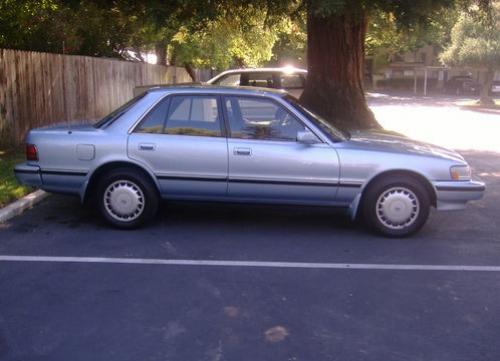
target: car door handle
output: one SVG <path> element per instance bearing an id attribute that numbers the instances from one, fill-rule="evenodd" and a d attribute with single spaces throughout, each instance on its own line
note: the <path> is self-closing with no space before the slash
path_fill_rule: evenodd
<path id="1" fill-rule="evenodd" d="M 250 156 L 251 154 L 251 149 L 249 148 L 234 148 L 234 155 Z"/>
<path id="2" fill-rule="evenodd" d="M 155 149 L 155 144 L 149 143 L 143 143 L 139 144 L 139 150 L 154 151 Z"/>

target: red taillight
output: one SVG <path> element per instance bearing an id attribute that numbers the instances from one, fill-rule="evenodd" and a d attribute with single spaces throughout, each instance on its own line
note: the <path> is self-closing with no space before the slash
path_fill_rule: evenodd
<path id="1" fill-rule="evenodd" d="M 38 155 L 36 146 L 32 144 L 27 144 L 26 147 L 26 159 L 29 161 L 38 161 Z"/>

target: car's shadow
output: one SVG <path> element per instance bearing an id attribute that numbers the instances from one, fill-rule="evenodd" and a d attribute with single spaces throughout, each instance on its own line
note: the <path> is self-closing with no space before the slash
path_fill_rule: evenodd
<path id="1" fill-rule="evenodd" d="M 248 204 L 233 204 L 194 202 L 163 202 L 162 206 L 155 222 L 160 224 L 171 225 L 187 226 L 191 223 L 208 226 L 221 226 L 230 225 L 234 226 L 253 225 L 264 227 L 268 227 L 280 225 L 288 225 L 292 227 L 322 227 L 326 226 L 344 229 L 356 228 L 355 223 L 351 221 L 345 209 L 335 208 L 298 206 L 290 205 L 285 206 Z"/>

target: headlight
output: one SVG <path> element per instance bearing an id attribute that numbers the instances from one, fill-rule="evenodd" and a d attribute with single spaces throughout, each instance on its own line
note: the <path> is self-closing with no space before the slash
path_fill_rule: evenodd
<path id="1" fill-rule="evenodd" d="M 451 179 L 457 181 L 463 181 L 470 180 L 471 178 L 471 170 L 469 166 L 467 165 L 459 166 L 451 166 L 450 171 Z"/>

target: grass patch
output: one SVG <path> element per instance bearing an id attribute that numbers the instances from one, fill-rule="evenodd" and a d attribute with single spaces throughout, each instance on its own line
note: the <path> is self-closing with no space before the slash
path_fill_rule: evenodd
<path id="1" fill-rule="evenodd" d="M 8 149 L 0 148 L 0 208 L 15 200 L 16 200 L 31 192 L 33 188 L 19 185 L 13 173 L 13 169 L 16 164 L 24 161 L 25 157 L 24 152 L 20 149 Z"/>

